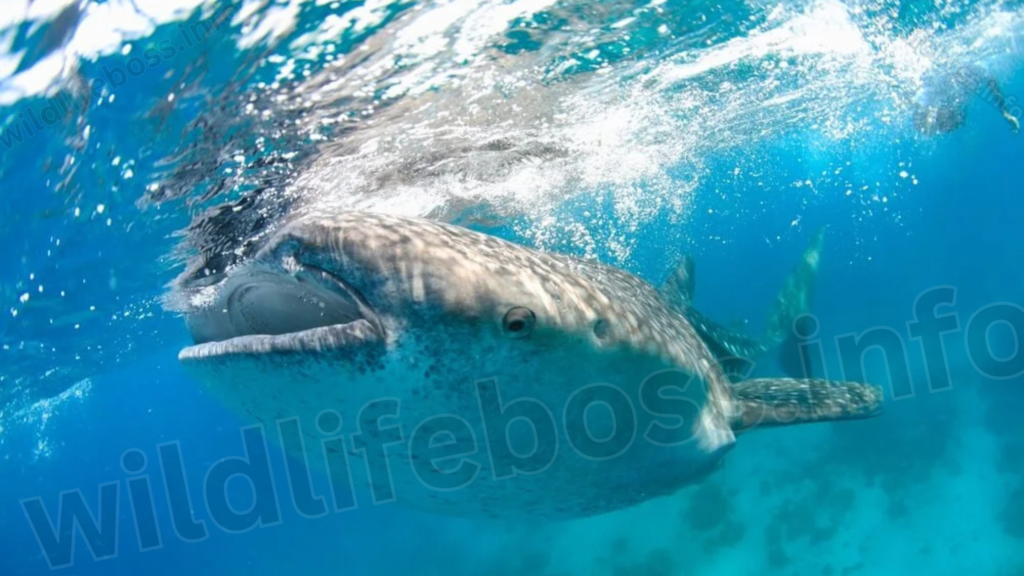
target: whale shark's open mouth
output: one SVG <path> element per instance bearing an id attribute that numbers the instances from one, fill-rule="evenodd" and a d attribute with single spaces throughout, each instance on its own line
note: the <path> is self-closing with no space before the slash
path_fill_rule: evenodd
<path id="1" fill-rule="evenodd" d="M 180 359 L 194 359 L 235 354 L 260 354 L 280 352 L 311 352 L 342 349 L 372 342 L 383 342 L 385 334 L 381 323 L 361 293 L 337 275 L 316 266 L 301 264 L 291 273 L 257 268 L 234 270 L 218 289 L 213 302 L 187 317 L 188 326 L 196 345 L 182 349 Z"/>

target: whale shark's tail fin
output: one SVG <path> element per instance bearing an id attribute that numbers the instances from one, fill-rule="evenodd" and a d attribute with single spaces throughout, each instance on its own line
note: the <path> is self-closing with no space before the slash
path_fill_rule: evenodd
<path id="1" fill-rule="evenodd" d="M 817 231 L 777 297 L 769 317 L 763 341 L 772 346 L 780 344 L 792 333 L 795 320 L 802 315 L 810 312 L 813 298 L 815 280 L 823 244 L 824 228 Z"/>
<path id="2" fill-rule="evenodd" d="M 744 431 L 759 426 L 778 426 L 795 424 L 869 418 L 881 415 L 883 406 L 883 394 L 881 388 L 871 385 L 852 382 L 835 382 L 819 379 L 768 378 L 747 380 L 735 384 L 729 389 L 737 407 L 732 427 L 736 431 Z"/>
<path id="3" fill-rule="evenodd" d="M 662 287 L 662 293 L 668 302 L 680 309 L 721 364 L 728 376 L 743 376 L 742 372 L 749 369 L 752 361 L 782 343 L 781 362 L 786 373 L 794 377 L 811 377 L 807 369 L 795 354 L 799 355 L 797 343 L 790 338 L 796 319 L 810 311 L 813 298 L 814 283 L 823 244 L 823 229 L 819 229 L 816 233 L 778 295 L 769 316 L 765 333 L 759 338 L 749 336 L 711 320 L 690 305 L 694 288 L 694 267 L 691 259 L 686 259 Z M 790 367 L 804 367 L 799 370 Z"/>
<path id="4" fill-rule="evenodd" d="M 796 378 L 812 378 L 813 368 L 800 352 L 800 339 L 798 335 L 806 335 L 808 331 L 804 330 L 798 333 L 796 323 L 804 316 L 803 320 L 807 320 L 806 315 L 810 313 L 813 299 L 814 285 L 823 244 L 823 229 L 819 229 L 791 274 L 779 295 L 769 317 L 763 341 L 767 348 L 779 347 L 779 365 L 787 375 Z"/>

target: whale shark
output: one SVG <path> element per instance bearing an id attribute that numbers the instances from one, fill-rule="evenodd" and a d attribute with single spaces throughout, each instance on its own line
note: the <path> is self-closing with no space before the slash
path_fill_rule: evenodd
<path id="1" fill-rule="evenodd" d="M 230 409 L 250 423 L 265 426 L 299 421 L 306 444 L 342 438 L 346 469 L 355 484 L 368 484 L 375 503 L 394 500 L 439 513 L 467 517 L 563 520 L 609 512 L 672 493 L 713 473 L 740 436 L 762 427 L 877 417 L 882 411 L 882 390 L 869 384 L 816 379 L 762 378 L 731 382 L 688 312 L 685 275 L 676 274 L 660 289 L 624 270 L 587 260 L 536 250 L 468 229 L 429 220 L 370 213 L 344 212 L 303 215 L 277 229 L 254 255 L 207 286 L 176 285 L 176 297 L 194 343 L 178 353 L 183 366 Z M 306 459 L 335 478 L 341 477 L 326 457 Z M 295 443 L 287 443 L 288 454 L 304 460 Z"/>

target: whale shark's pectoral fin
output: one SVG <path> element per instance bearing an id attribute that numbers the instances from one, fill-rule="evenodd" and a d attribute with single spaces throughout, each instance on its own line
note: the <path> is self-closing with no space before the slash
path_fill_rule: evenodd
<path id="1" fill-rule="evenodd" d="M 744 431 L 759 426 L 777 426 L 806 423 L 868 418 L 880 415 L 882 411 L 883 397 L 881 387 L 853 382 L 833 382 L 817 379 L 763 378 L 743 381 L 732 386 L 730 391 L 736 403 L 737 410 L 732 426 L 735 431 Z"/>
<path id="2" fill-rule="evenodd" d="M 695 284 L 695 272 L 694 259 L 689 255 L 685 255 L 682 260 L 662 286 L 660 292 L 665 301 L 680 310 L 684 310 L 689 307 L 693 299 Z"/>

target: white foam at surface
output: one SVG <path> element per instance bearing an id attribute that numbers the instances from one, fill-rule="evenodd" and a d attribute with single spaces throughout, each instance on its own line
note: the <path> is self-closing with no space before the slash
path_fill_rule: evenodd
<path id="1" fill-rule="evenodd" d="M 66 408 L 69 403 L 78 402 L 89 396 L 92 390 L 92 382 L 88 378 L 72 385 L 55 396 L 39 400 L 6 416 L 0 411 L 0 446 L 6 444 L 5 434 L 10 433 L 12 426 L 30 427 L 34 438 L 33 457 L 37 459 L 46 459 L 53 455 L 53 448 L 45 432 L 49 422 L 52 418 Z"/>
<path id="2" fill-rule="evenodd" d="M 55 51 L 18 74 L 13 74 L 21 60 L 21 55 L 3 54 L 0 58 L 0 105 L 9 105 L 23 98 L 47 94 L 56 88 L 65 73 L 76 68 L 79 59 L 91 60 L 118 52 L 125 42 L 151 35 L 158 25 L 182 19 L 202 4 L 204 0 L 112 0 L 104 3 L 88 3 L 71 39 L 63 49 Z M 67 3 L 62 0 L 49 0 L 29 10 L 30 17 L 38 17 L 40 22 L 53 19 Z"/>

